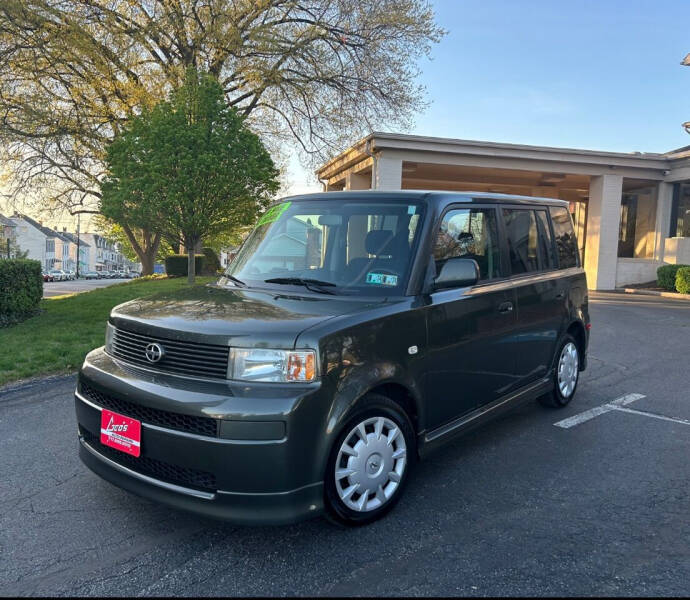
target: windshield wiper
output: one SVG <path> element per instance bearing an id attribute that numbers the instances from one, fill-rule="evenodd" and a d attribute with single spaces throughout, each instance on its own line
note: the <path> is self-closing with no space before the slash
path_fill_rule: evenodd
<path id="1" fill-rule="evenodd" d="M 237 278 L 232 275 L 227 275 L 226 273 L 225 277 L 230 280 L 237 285 L 241 287 L 247 287 L 247 284 L 241 280 Z"/>
<path id="2" fill-rule="evenodd" d="M 309 278 L 293 277 L 277 277 L 264 280 L 267 283 L 300 285 L 304 286 L 308 289 L 314 291 L 327 294 L 334 294 L 332 290 L 322 289 L 325 287 L 336 287 L 336 284 L 332 283 L 332 282 Z"/>

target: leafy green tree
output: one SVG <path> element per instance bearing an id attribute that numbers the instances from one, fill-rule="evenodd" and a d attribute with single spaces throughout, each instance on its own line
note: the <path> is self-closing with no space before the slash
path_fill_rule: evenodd
<path id="1" fill-rule="evenodd" d="M 248 129 L 243 116 L 226 104 L 222 87 L 214 77 L 189 68 L 183 85 L 173 92 L 170 98 L 132 120 L 108 148 L 106 163 L 109 171 L 101 187 L 102 198 L 101 209 L 106 217 L 119 224 L 130 223 L 182 241 L 188 253 L 188 281 L 193 284 L 195 276 L 194 252 L 202 238 L 233 230 L 253 222 L 279 188 L 278 171 L 258 136 Z"/>
<path id="2" fill-rule="evenodd" d="M 428 0 L 1 0 L 0 9 L 0 163 L 12 174 L 7 190 L 15 198 L 68 209 L 72 213 L 97 211 L 106 147 L 132 116 L 153 105 L 183 81 L 187 67 L 206 70 L 220 80 L 227 102 L 241 113 L 272 150 L 285 142 L 295 144 L 315 161 L 322 160 L 374 129 L 405 127 L 425 102 L 424 90 L 419 84 L 418 62 L 445 33 L 434 21 L 434 12 Z"/>

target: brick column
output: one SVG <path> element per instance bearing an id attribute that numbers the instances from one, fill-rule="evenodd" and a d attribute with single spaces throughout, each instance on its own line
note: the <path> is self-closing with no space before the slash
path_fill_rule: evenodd
<path id="1" fill-rule="evenodd" d="M 585 267 L 589 289 L 598 290 L 609 290 L 614 289 L 616 283 L 618 240 L 619 235 L 622 188 L 622 175 L 605 175 L 592 177 L 590 181 L 589 199 L 587 215 L 587 230 L 585 260 Z"/>

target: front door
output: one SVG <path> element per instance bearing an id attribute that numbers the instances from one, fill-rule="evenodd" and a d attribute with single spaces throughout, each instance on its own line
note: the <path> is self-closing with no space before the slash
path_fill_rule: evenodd
<path id="1" fill-rule="evenodd" d="M 446 259 L 457 257 L 477 260 L 480 270 L 480 282 L 472 288 L 449 289 L 432 293 L 427 307 L 428 347 L 424 388 L 427 401 L 427 427 L 433 429 L 501 396 L 513 384 L 515 361 L 510 351 L 510 338 L 514 333 L 516 321 L 515 300 L 512 285 L 504 276 L 498 233 L 498 213 L 495 207 L 473 207 L 451 208 L 444 214 L 434 249 L 435 266 L 437 274 Z"/>

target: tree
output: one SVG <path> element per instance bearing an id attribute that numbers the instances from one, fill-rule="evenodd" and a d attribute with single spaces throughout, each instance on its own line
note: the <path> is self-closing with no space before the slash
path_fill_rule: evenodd
<path id="1" fill-rule="evenodd" d="M 286 140 L 296 141 L 305 155 L 319 161 L 377 127 L 404 125 L 424 103 L 423 90 L 417 83 L 417 62 L 444 33 L 435 23 L 428 0 L 128 0 L 3 0 L 0 4 L 0 160 L 13 173 L 10 191 L 13 198 L 40 198 L 71 212 L 97 212 L 107 144 L 121 131 L 129 119 L 148 109 L 183 81 L 187 67 L 208 71 L 220 81 L 227 100 L 274 151 Z"/>
<path id="2" fill-rule="evenodd" d="M 134 119 L 110 145 L 107 154 L 108 175 L 102 185 L 102 213 L 116 223 L 127 222 L 156 231 L 154 240 L 165 234 L 172 238 L 179 234 L 188 254 L 188 281 L 193 284 L 195 276 L 195 250 L 203 236 L 212 236 L 239 228 L 253 222 L 279 187 L 278 172 L 270 156 L 257 135 L 250 131 L 239 112 L 226 104 L 222 87 L 212 76 L 189 68 L 184 84 L 172 94 L 169 101 L 162 102 Z"/>
<path id="3" fill-rule="evenodd" d="M 94 225 L 105 237 L 119 244 L 122 253 L 126 259 L 132 262 L 140 262 L 142 266 L 142 275 L 152 274 L 155 262 L 162 262 L 166 257 L 177 252 L 174 247 L 175 241 L 148 229 L 144 230 L 134 225 L 130 222 L 123 226 L 109 220 L 102 215 L 97 215 L 94 219 Z M 158 241 L 158 245 L 154 246 L 151 241 L 155 237 Z"/>

